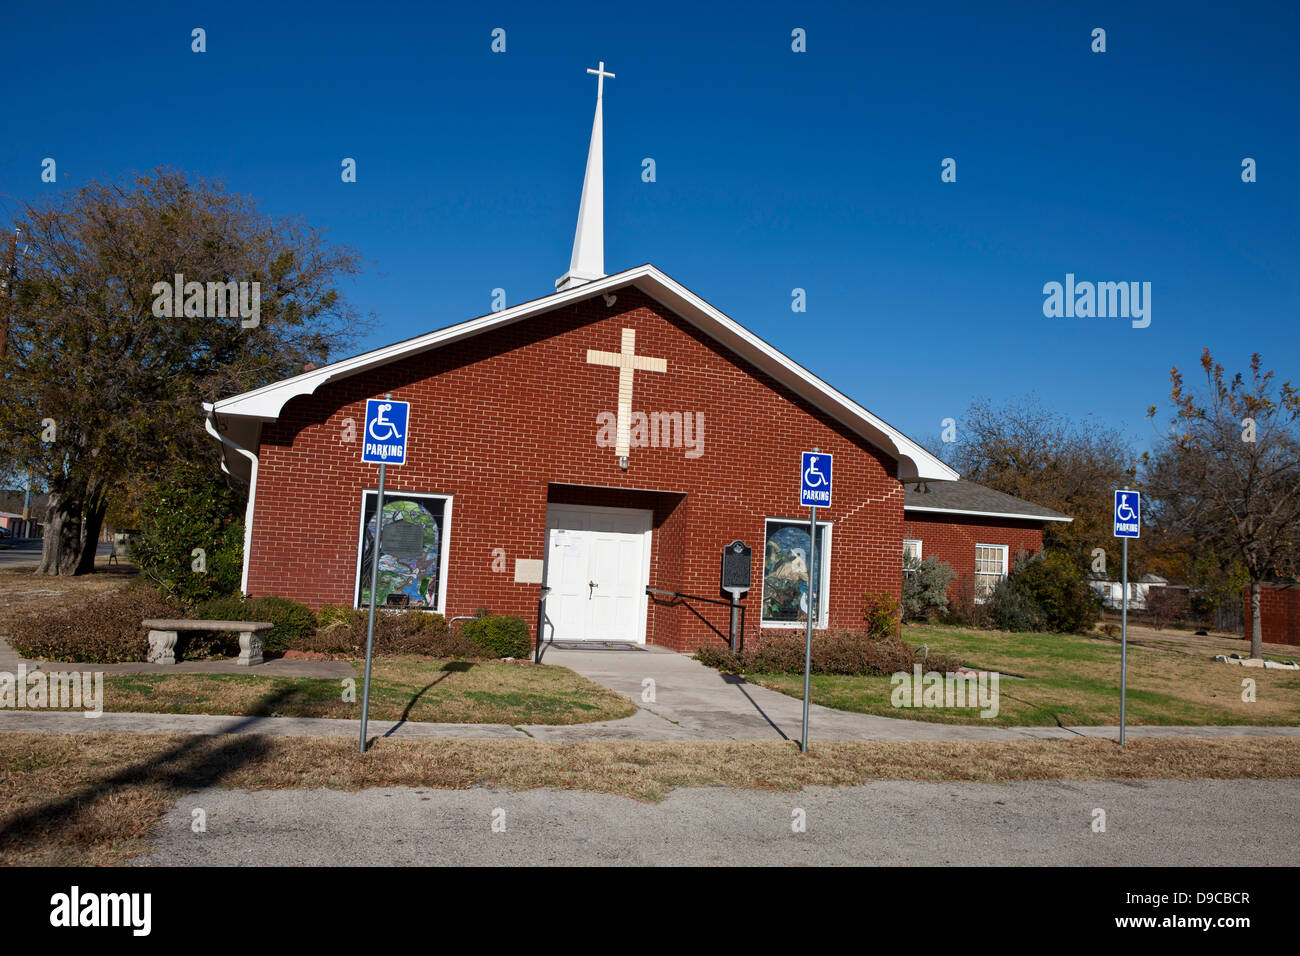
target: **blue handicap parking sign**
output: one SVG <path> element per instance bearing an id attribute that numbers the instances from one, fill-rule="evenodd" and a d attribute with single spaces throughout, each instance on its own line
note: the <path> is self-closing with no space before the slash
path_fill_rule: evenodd
<path id="1" fill-rule="evenodd" d="M 1114 513 L 1114 536 L 1124 538 L 1138 538 L 1140 534 L 1140 493 L 1132 490 L 1119 490 L 1115 492 Z"/>
<path id="2" fill-rule="evenodd" d="M 832 471 L 832 455 L 827 453 L 813 452 L 803 452 L 802 456 L 801 473 L 801 491 L 800 506 L 829 507 L 831 503 Z"/>
<path id="3" fill-rule="evenodd" d="M 410 403 L 383 399 L 368 399 L 367 403 L 362 458 L 363 462 L 400 465 L 405 464 Z"/>

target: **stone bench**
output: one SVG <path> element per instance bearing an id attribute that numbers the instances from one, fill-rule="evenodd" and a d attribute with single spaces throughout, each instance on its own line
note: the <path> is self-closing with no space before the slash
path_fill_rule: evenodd
<path id="1" fill-rule="evenodd" d="M 142 624 L 149 629 L 149 642 L 148 659 L 149 663 L 172 664 L 177 662 L 176 647 L 180 631 L 238 631 L 240 651 L 235 663 L 239 665 L 250 666 L 263 663 L 264 634 L 275 626 L 266 622 L 172 619 L 146 619 Z"/>

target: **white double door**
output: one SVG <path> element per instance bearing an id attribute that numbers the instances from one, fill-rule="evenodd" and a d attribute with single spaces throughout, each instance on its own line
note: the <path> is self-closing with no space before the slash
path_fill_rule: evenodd
<path id="1" fill-rule="evenodd" d="M 653 512 L 643 510 L 565 505 L 549 505 L 547 515 L 547 541 L 545 584 L 551 589 L 547 594 L 544 639 L 559 641 L 610 641 L 644 643 Z"/>

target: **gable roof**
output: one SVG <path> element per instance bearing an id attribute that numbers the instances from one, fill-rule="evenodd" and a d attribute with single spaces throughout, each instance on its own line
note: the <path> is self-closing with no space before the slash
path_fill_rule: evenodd
<path id="1" fill-rule="evenodd" d="M 291 398 L 312 394 L 324 384 L 518 322 L 567 305 L 628 286 L 637 288 L 764 372 L 813 405 L 898 461 L 898 479 L 956 479 L 958 474 L 911 439 L 835 389 L 650 264 L 645 264 L 625 271 L 340 361 L 204 406 L 209 415 L 221 420 L 243 419 L 248 425 L 276 420 Z M 235 429 L 246 443 L 257 431 L 248 427 Z"/>
<path id="2" fill-rule="evenodd" d="M 1050 521 L 1071 522 L 1072 518 L 1053 510 L 967 480 L 937 481 L 907 483 L 904 490 L 904 512 L 939 512 L 955 514 Z"/>

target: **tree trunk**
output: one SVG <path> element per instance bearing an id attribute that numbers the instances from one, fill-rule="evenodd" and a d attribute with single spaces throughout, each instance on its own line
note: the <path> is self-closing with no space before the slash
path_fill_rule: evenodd
<path id="1" fill-rule="evenodd" d="M 94 501 L 87 503 L 83 527 L 80 554 L 74 573 L 78 575 L 94 573 L 97 549 L 107 507 L 106 495 L 97 494 Z"/>
<path id="2" fill-rule="evenodd" d="M 1251 627 L 1251 658 L 1262 658 L 1263 654 L 1262 650 L 1261 613 L 1261 589 L 1258 581 L 1250 581 Z"/>
<path id="3" fill-rule="evenodd" d="M 81 503 L 64 492 L 51 492 L 46 512 L 41 561 L 36 570 L 36 574 L 55 575 L 73 574 L 77 566 L 81 544 Z"/>

